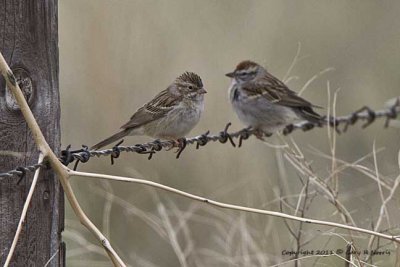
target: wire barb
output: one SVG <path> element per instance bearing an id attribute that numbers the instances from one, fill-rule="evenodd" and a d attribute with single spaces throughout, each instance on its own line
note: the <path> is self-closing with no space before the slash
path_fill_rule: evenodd
<path id="1" fill-rule="evenodd" d="M 239 142 L 238 147 L 240 148 L 242 145 L 243 140 L 247 140 L 251 135 L 250 129 L 252 128 L 246 128 L 242 130 L 239 137 Z"/>
<path id="2" fill-rule="evenodd" d="M 225 126 L 224 130 L 219 133 L 219 142 L 221 143 L 225 143 L 229 140 L 232 146 L 235 147 L 236 147 L 236 145 L 233 140 L 231 135 L 228 133 L 228 129 L 231 125 L 231 122 L 230 122 Z"/>
<path id="3" fill-rule="evenodd" d="M 20 172 L 20 174 L 18 174 L 19 178 L 17 182 L 17 185 L 21 184 L 20 183 L 26 175 L 26 171 L 24 167 L 17 167 L 16 170 Z"/>
<path id="4" fill-rule="evenodd" d="M 112 152 L 110 156 L 111 160 L 111 165 L 114 165 L 114 159 L 119 158 L 120 154 L 121 151 L 119 147 L 124 141 L 124 139 L 123 139 L 117 143 L 112 149 Z"/>
<path id="5" fill-rule="evenodd" d="M 339 122 L 338 119 L 332 116 L 330 116 L 328 122 L 330 127 L 335 129 L 336 133 L 341 134 L 341 132 L 338 126 L 339 126 Z M 319 126 L 320 127 L 324 126 L 323 125 L 322 122 Z M 325 121 L 327 120 L 325 115 L 324 119 Z"/>
<path id="6" fill-rule="evenodd" d="M 154 140 L 153 145 L 149 154 L 148 159 L 149 160 L 151 160 L 154 153 L 155 154 L 157 152 L 162 150 L 162 145 L 160 140 L 159 139 L 155 139 L 157 140 Z"/>
<path id="7" fill-rule="evenodd" d="M 209 129 L 207 132 L 199 136 L 199 138 L 195 141 L 197 142 L 196 145 L 196 149 L 199 149 L 200 146 L 205 146 L 208 142 L 208 136 L 210 132 Z"/>
<path id="8" fill-rule="evenodd" d="M 17 181 L 17 185 L 19 185 L 24 178 L 29 174 L 27 173 L 32 173 L 36 171 L 39 168 L 44 168 L 48 169 L 49 167 L 48 163 L 46 162 L 44 162 L 40 164 L 36 164 L 28 166 L 22 167 L 18 167 L 13 170 L 4 173 L 0 173 L 0 178 L 5 177 L 19 177 L 19 179 Z"/>
<path id="9" fill-rule="evenodd" d="M 72 152 L 70 151 L 71 145 L 70 143 L 69 145 L 67 145 L 66 149 L 61 151 L 60 161 L 63 165 L 67 166 L 75 160 L 76 159 L 72 156 Z"/>
<path id="10" fill-rule="evenodd" d="M 389 109 L 389 113 L 387 115 L 384 127 L 387 128 L 389 125 L 391 119 L 396 119 L 398 115 L 398 110 L 400 107 L 400 97 L 397 97 L 395 102 Z"/>
<path id="11" fill-rule="evenodd" d="M 388 107 L 383 109 L 374 111 L 367 106 L 363 107 L 348 115 L 337 117 L 323 117 L 320 122 L 313 123 L 306 121 L 286 126 L 282 132 L 285 135 L 291 134 L 294 131 L 300 129 L 304 131 L 308 131 L 318 127 L 328 126 L 334 128 L 339 135 L 341 133 L 338 126 L 343 126 L 342 132 L 346 132 L 349 126 L 356 124 L 360 120 L 365 121 L 361 128 L 366 128 L 379 118 L 385 118 L 385 129 L 389 126 L 390 120 L 396 119 L 400 113 L 400 97 L 398 97 L 394 103 Z M 65 150 L 62 150 L 59 160 L 66 166 L 76 160 L 75 169 L 79 162 L 85 163 L 89 161 L 91 157 L 111 156 L 111 164 L 114 164 L 114 159 L 118 158 L 121 152 L 135 152 L 139 154 L 148 154 L 149 161 L 155 153 L 173 147 L 176 141 L 170 140 L 163 141 L 159 140 L 155 140 L 151 142 L 129 146 L 121 146 L 123 140 L 110 149 L 100 150 L 89 150 L 88 146 L 83 146 L 78 150 L 71 150 L 71 145 L 68 145 Z M 247 140 L 250 136 L 255 134 L 254 130 L 250 128 L 246 128 L 236 132 L 229 133 L 228 130 L 232 123 L 228 123 L 223 130 L 216 135 L 211 135 L 209 131 L 196 137 L 188 138 L 183 138 L 179 140 L 179 148 L 177 152 L 176 158 L 180 157 L 182 152 L 190 145 L 195 144 L 197 149 L 210 143 L 218 141 L 225 144 L 228 140 L 233 147 L 237 147 L 233 139 L 238 138 L 238 147 L 241 147 L 244 140 Z M 27 172 L 33 172 L 38 168 L 42 166 L 37 164 L 25 167 L 20 167 L 5 173 L 0 173 L 0 177 L 24 177 Z"/>
<path id="12" fill-rule="evenodd" d="M 75 157 L 76 161 L 74 166 L 73 169 L 75 171 L 77 169 L 79 162 L 85 163 L 90 159 L 91 155 L 89 151 L 89 147 L 85 145 L 82 145 L 82 149 L 75 151 L 71 151 L 70 153 L 74 155 L 75 155 L 76 152 L 79 152 L 79 154 Z"/>

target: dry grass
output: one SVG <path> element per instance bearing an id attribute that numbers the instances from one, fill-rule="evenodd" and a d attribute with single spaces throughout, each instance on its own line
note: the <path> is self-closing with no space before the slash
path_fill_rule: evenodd
<path id="1" fill-rule="evenodd" d="M 182 203 L 169 195 L 161 194 L 153 189 L 148 189 L 143 193 L 151 197 L 152 203 L 147 210 L 117 195 L 110 182 L 103 182 L 91 185 L 91 192 L 105 199 L 102 212 L 103 232 L 112 239 L 112 230 L 115 220 L 124 220 L 127 227 L 134 227 L 139 219 L 145 226 L 146 231 L 152 232 L 152 240 L 145 242 L 156 255 L 160 251 L 167 253 L 170 262 L 173 257 L 180 266 L 381 266 L 394 266 L 399 258 L 397 245 L 393 242 L 384 242 L 373 236 L 369 237 L 346 231 L 279 219 L 264 217 L 252 214 L 227 211 L 189 201 Z M 375 142 L 371 152 L 351 162 L 337 157 L 337 135 L 332 128 L 327 128 L 327 139 L 329 146 L 329 154 L 314 148 L 306 152 L 293 138 L 280 137 L 274 140 L 280 144 L 265 143 L 271 150 L 275 150 L 279 175 L 277 186 L 273 188 L 275 199 L 268 198 L 262 189 L 247 196 L 245 205 L 280 211 L 292 215 L 345 223 L 395 235 L 400 233 L 398 226 L 399 214 L 394 202 L 397 188 L 400 182 L 399 169 L 395 169 L 395 177 L 381 174 L 379 170 L 378 154 L 384 152 L 384 148 L 376 148 Z M 75 240 L 78 247 L 68 251 L 68 261 L 73 261 L 80 256 L 85 257 L 90 253 L 102 253 L 101 249 L 74 231 L 67 230 L 66 238 Z M 374 183 L 376 187 L 371 189 L 366 184 L 350 190 L 343 188 L 342 181 L 350 170 L 355 170 Z M 123 258 L 128 259 L 135 266 L 165 266 L 149 257 L 141 257 L 133 248 L 120 248 Z M 360 215 L 352 202 L 371 197 L 381 200 L 381 206 L 377 209 L 371 206 L 372 217 Z M 212 194 L 208 198 L 221 199 L 228 195 L 242 194 L 242 189 L 246 184 L 231 184 Z M 339 89 L 333 95 L 332 106 L 327 107 L 327 114 L 335 116 Z M 392 255 L 374 256 L 363 254 L 364 249 L 371 250 L 389 251 Z M 287 81 L 295 79 L 290 74 L 291 69 L 301 60 L 299 49 L 286 76 Z M 302 91 L 317 78 L 332 68 L 328 68 L 312 77 L 304 84 Z M 331 168 L 315 170 L 313 161 L 317 159 Z M 327 81 L 328 103 L 331 103 L 330 85 Z M 284 255 L 283 251 L 299 252 L 291 256 Z M 355 254 L 345 255 L 346 248 L 350 249 Z M 314 251 L 314 255 L 301 254 L 307 251 Z M 316 255 L 317 250 L 329 253 Z"/>

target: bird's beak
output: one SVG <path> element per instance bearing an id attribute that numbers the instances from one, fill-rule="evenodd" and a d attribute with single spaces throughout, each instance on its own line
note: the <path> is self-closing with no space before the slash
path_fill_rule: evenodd
<path id="1" fill-rule="evenodd" d="M 204 88 L 200 88 L 198 91 L 199 94 L 206 94 L 207 92 Z"/>
<path id="2" fill-rule="evenodd" d="M 231 78 L 234 78 L 235 74 L 234 76 L 234 72 L 231 72 L 226 74 L 224 75 Z"/>

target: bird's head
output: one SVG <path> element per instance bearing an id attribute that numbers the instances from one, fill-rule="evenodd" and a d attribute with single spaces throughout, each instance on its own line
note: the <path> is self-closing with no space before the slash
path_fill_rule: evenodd
<path id="1" fill-rule="evenodd" d="M 245 61 L 240 62 L 236 67 L 234 71 L 226 74 L 226 76 L 234 79 L 239 83 L 243 83 L 248 82 L 253 80 L 260 75 L 263 75 L 266 71 L 263 67 L 258 64 L 254 62 L 249 60 L 245 60 Z"/>
<path id="2" fill-rule="evenodd" d="M 207 92 L 204 88 L 201 78 L 196 74 L 192 72 L 185 72 L 177 78 L 176 77 L 175 84 L 176 88 L 179 94 L 181 94 L 184 98 L 195 99 L 202 98 L 205 93 L 207 93 Z"/>

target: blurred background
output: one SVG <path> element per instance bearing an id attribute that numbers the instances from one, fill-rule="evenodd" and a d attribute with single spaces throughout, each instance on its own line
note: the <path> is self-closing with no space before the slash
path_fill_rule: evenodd
<path id="1" fill-rule="evenodd" d="M 136 110 L 166 87 L 183 71 L 193 71 L 201 76 L 207 90 L 205 111 L 200 122 L 190 135 L 197 135 L 209 130 L 214 133 L 221 131 L 228 121 L 232 123 L 231 131 L 243 128 L 228 102 L 227 91 L 230 81 L 224 74 L 232 70 L 241 60 L 250 59 L 260 63 L 280 79 L 291 77 L 288 86 L 297 93 L 314 75 L 318 76 L 301 95 L 324 109 L 318 111 L 326 115 L 333 101 L 333 95 L 337 91 L 336 114 L 347 114 L 365 105 L 375 109 L 383 107 L 385 101 L 400 94 L 399 64 L 400 60 L 400 1 L 276 1 L 204 0 L 200 1 L 70 0 L 59 2 L 59 34 L 62 143 L 77 148 L 84 144 L 90 146 L 115 132 Z M 297 242 L 286 226 L 297 232 L 301 224 L 271 217 L 213 208 L 172 194 L 136 184 L 102 181 L 77 177 L 71 182 L 83 208 L 96 225 L 104 232 L 125 262 L 132 266 L 269 266 L 291 260 L 281 251 L 296 251 Z M 109 158 L 98 158 L 80 166 L 80 170 L 146 179 L 223 202 L 295 214 L 295 209 L 306 177 L 287 160 L 295 142 L 305 157 L 303 161 L 321 179 L 329 178 L 335 167 L 330 158 L 332 151 L 327 129 L 317 129 L 306 133 L 299 131 L 288 137 L 271 137 L 266 144 L 252 137 L 239 148 L 217 143 L 208 145 L 197 150 L 189 146 L 178 161 L 173 151 L 157 153 L 151 161 L 139 154 L 123 153 L 111 167 Z M 358 124 L 336 138 L 338 198 L 348 210 L 357 225 L 369 229 L 376 223 L 382 202 L 376 181 L 353 167 L 344 168 L 344 163 L 357 161 L 374 175 L 375 167 L 371 153 L 375 143 L 378 172 L 389 185 L 399 175 L 398 156 L 400 137 L 399 128 L 383 128 L 384 120 L 379 120 L 365 130 Z M 64 239 L 67 243 L 67 266 L 111 266 L 110 262 L 99 244 L 79 222 L 67 204 L 67 218 Z M 347 240 L 351 239 L 348 232 L 315 225 L 302 225 L 300 243 L 303 250 L 345 249 Z M 308 190 L 314 193 L 304 216 L 344 223 L 336 209 L 316 186 L 311 184 Z M 388 207 L 390 223 L 385 219 L 379 229 L 399 234 L 399 195 L 397 191 Z M 300 266 L 344 266 L 344 261 L 338 257 L 312 257 L 299 261 Z M 383 266 L 394 266 L 396 250 L 391 245 L 380 248 L 391 253 L 373 258 L 373 263 Z M 367 249 L 369 236 L 354 234 L 357 250 Z M 127 137 L 124 145 L 151 141 L 149 137 Z M 300 47 L 300 52 L 294 67 L 287 73 Z M 293 261 L 281 266 L 294 266 Z M 390 192 L 383 188 L 385 198 Z M 287 141 L 290 148 L 282 148 Z"/>

